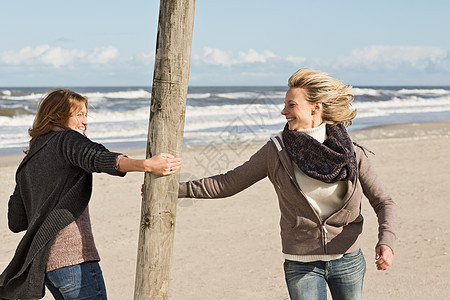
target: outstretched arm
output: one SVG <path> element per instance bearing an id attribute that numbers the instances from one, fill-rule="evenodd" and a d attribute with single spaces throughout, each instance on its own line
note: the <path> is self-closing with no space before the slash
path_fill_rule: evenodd
<path id="1" fill-rule="evenodd" d="M 216 175 L 211 177 L 185 182 L 181 182 L 179 186 L 178 198 L 213 198 L 223 198 L 231 196 L 247 188 L 267 176 L 267 163 L 268 159 L 267 155 L 269 147 L 272 147 L 269 142 L 252 156 L 247 162 L 224 174 Z"/>
<path id="2" fill-rule="evenodd" d="M 118 164 L 118 171 L 123 173 L 130 172 L 150 172 L 156 175 L 163 176 L 174 174 L 181 166 L 181 158 L 175 158 L 173 155 L 165 153 L 161 153 L 148 159 L 135 159 L 129 158 L 124 156 L 119 159 Z"/>

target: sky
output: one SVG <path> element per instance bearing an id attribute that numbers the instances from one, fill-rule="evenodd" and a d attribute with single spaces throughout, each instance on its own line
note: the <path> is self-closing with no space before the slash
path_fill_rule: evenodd
<path id="1" fill-rule="evenodd" d="M 385 0 L 371 1 L 349 0 L 287 1 L 245 0 L 196 0 L 189 86 L 286 86 L 288 77 L 300 68 L 306 67 L 331 74 L 348 84 L 356 86 L 450 86 L 450 1 Z M 12 1 L 2 0 L 0 18 L 0 87 L 29 86 L 61 87 L 80 86 L 151 86 L 160 1 L 156 0 L 81 0 L 73 1 L 51 0 L 28 0 Z"/>

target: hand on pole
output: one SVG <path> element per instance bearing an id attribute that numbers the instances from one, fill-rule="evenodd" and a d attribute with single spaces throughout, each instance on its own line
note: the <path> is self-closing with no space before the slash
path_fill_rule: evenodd
<path id="1" fill-rule="evenodd" d="M 144 161 L 145 172 L 150 172 L 156 175 L 163 176 L 171 175 L 177 172 L 177 171 L 181 166 L 181 158 L 177 158 L 170 154 L 166 153 L 160 153 Z"/>

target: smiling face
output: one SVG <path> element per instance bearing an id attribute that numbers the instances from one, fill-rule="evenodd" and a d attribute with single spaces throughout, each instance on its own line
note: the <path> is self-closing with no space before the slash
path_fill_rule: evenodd
<path id="1" fill-rule="evenodd" d="M 317 103 L 315 104 L 307 101 L 306 89 L 293 87 L 286 92 L 285 103 L 284 109 L 282 110 L 281 114 L 286 117 L 288 124 L 290 130 L 295 130 L 306 129 L 315 127 L 319 126 L 322 122 L 321 115 L 321 103 Z"/>
<path id="2" fill-rule="evenodd" d="M 87 109 L 86 104 L 81 102 L 79 105 L 74 106 L 72 110 L 72 114 L 67 121 L 65 126 L 70 129 L 74 130 L 84 135 L 87 128 L 88 121 L 87 120 Z"/>

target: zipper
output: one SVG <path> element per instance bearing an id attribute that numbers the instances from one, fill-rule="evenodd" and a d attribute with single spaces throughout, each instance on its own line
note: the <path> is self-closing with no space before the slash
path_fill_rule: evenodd
<path id="1" fill-rule="evenodd" d="M 326 239 L 328 232 L 328 231 L 325 226 L 326 225 L 322 224 L 322 228 L 323 230 L 322 234 L 323 244 L 325 254 L 327 254 L 327 250 Z"/>
<path id="2" fill-rule="evenodd" d="M 316 210 L 315 210 L 307 199 L 306 195 L 303 191 L 298 185 L 298 182 L 289 173 L 286 169 L 286 168 L 283 163 L 283 166 L 288 175 L 297 189 L 302 195 L 309 206 L 313 212 L 316 216 L 318 221 L 319 221 L 321 228 L 322 242 L 323 246 L 324 254 L 327 254 L 326 237 L 327 233 L 328 235 L 328 230 L 326 229 L 324 220 L 320 217 Z"/>
<path id="3" fill-rule="evenodd" d="M 308 205 L 315 215 L 320 224 L 321 228 L 322 242 L 323 246 L 324 254 L 327 254 L 326 239 L 326 235 L 328 232 L 326 228 L 325 229 L 325 224 L 324 222 L 317 212 L 312 206 L 308 200 L 305 194 L 301 189 L 298 184 L 298 183 L 290 173 L 283 160 L 280 154 L 283 149 L 279 149 L 275 143 L 273 140 L 273 142 L 277 148 L 279 157 L 282 165 L 291 180 L 296 187 L 299 192 L 301 193 Z"/>

